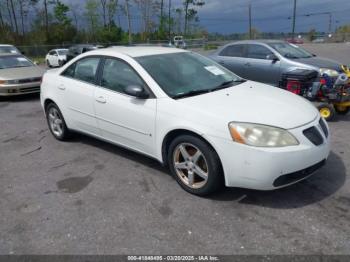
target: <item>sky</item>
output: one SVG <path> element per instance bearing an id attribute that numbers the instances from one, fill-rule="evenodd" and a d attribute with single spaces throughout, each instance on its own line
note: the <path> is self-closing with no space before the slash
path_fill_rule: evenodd
<path id="1" fill-rule="evenodd" d="M 245 33 L 248 29 L 248 6 L 251 2 L 252 10 L 252 26 L 262 32 L 291 32 L 292 28 L 292 20 L 288 19 L 293 15 L 293 8 L 294 0 L 204 0 L 206 5 L 197 8 L 200 24 L 207 29 L 207 31 L 212 33 L 216 32 L 225 34 L 238 33 Z M 297 7 L 296 32 L 307 32 L 314 28 L 318 31 L 324 32 L 328 32 L 329 24 L 329 14 L 320 14 L 318 13 L 332 12 L 332 30 L 334 31 L 336 27 L 346 24 L 350 24 L 350 0 L 297 0 Z M 132 10 L 134 19 L 132 21 L 133 25 L 133 29 L 137 31 L 140 27 L 141 21 L 135 14 L 134 10 Z M 182 6 L 182 0 L 172 0 L 172 8 L 177 8 Z M 63 2 L 79 2 L 84 5 L 85 0 L 63 0 Z M 125 16 L 121 18 L 122 27 L 126 28 L 126 19 Z M 164 0 L 167 8 L 169 0 Z M 310 16 L 305 16 L 309 14 L 314 14 Z M 123 0 L 119 1 L 123 4 Z"/>

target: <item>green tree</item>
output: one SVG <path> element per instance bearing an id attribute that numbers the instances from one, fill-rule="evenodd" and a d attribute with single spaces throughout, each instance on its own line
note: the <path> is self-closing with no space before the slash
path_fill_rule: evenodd
<path id="1" fill-rule="evenodd" d="M 95 0 L 87 0 L 85 6 L 85 14 L 84 14 L 88 21 L 90 32 L 90 40 L 95 41 L 96 41 L 96 34 L 99 27 L 98 10 L 99 3 Z"/>
<path id="2" fill-rule="evenodd" d="M 194 8 L 196 7 L 200 7 L 204 5 L 205 4 L 204 0 L 183 0 L 183 6 L 185 15 L 184 28 L 184 33 L 186 36 L 188 32 L 188 25 L 189 21 L 197 19 L 198 21 L 197 15 L 198 11 Z"/>

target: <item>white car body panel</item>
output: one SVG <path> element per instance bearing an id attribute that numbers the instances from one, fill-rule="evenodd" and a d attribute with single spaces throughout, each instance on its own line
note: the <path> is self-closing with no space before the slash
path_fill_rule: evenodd
<path id="1" fill-rule="evenodd" d="M 311 126 L 318 126 L 319 114 L 312 104 L 296 95 L 264 84 L 250 81 L 222 90 L 192 97 L 175 100 L 167 96 L 149 74 L 132 58 L 137 56 L 187 51 L 169 48 L 131 47 L 101 49 L 83 54 L 74 59 L 62 68 L 57 70 L 49 70 L 44 76 L 42 85 L 41 102 L 43 107 L 47 99 L 54 101 L 60 109 L 69 128 L 83 132 L 150 156 L 164 163 L 162 148 L 164 139 L 169 132 L 181 129 L 190 131 L 202 137 L 215 149 L 218 154 L 223 166 L 226 185 L 265 190 L 276 189 L 271 183 L 280 175 L 296 172 L 326 159 L 330 150 L 330 139 L 325 137 L 322 146 L 314 146 L 301 132 Z M 116 57 L 129 63 L 143 79 L 147 85 L 152 91 L 155 97 L 148 99 L 138 99 L 93 85 L 70 79 L 60 75 L 68 66 L 83 57 L 96 55 Z M 298 139 L 300 145 L 278 148 L 258 148 L 240 144 L 233 141 L 229 132 L 228 126 L 231 121 L 257 123 L 286 129 Z"/>

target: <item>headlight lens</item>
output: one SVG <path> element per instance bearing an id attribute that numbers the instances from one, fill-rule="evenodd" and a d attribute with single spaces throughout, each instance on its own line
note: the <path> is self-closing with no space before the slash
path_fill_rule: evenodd
<path id="1" fill-rule="evenodd" d="M 335 77 L 339 76 L 339 72 L 335 70 L 326 68 L 320 68 L 320 72 L 321 76 L 324 74 L 325 74 L 331 77 Z"/>
<path id="2" fill-rule="evenodd" d="M 299 143 L 297 139 L 290 133 L 286 130 L 279 128 L 264 125 L 248 123 L 232 122 L 229 125 L 230 134 L 235 142 L 257 147 L 282 147 L 298 145 Z"/>

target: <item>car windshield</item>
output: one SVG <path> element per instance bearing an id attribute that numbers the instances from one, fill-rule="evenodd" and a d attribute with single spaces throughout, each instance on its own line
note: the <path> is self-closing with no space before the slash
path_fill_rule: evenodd
<path id="1" fill-rule="evenodd" d="M 20 52 L 15 47 L 11 46 L 0 46 L 0 53 L 10 53 L 19 54 Z"/>
<path id="2" fill-rule="evenodd" d="M 234 85 L 243 82 L 244 80 L 224 68 L 212 61 L 197 54 L 189 52 L 182 52 L 180 53 L 176 53 L 138 57 L 136 59 L 154 79 L 165 92 L 172 98 L 180 98 L 202 94 L 233 86 Z"/>
<path id="3" fill-rule="evenodd" d="M 34 65 L 33 63 L 24 57 L 22 56 L 4 56 L 0 57 L 0 69 L 18 68 L 21 67 L 29 67 Z"/>
<path id="4" fill-rule="evenodd" d="M 68 51 L 69 50 L 57 50 L 57 51 L 60 56 L 67 55 Z"/>
<path id="5" fill-rule="evenodd" d="M 313 57 L 313 55 L 305 50 L 293 44 L 285 43 L 270 43 L 269 45 L 279 53 L 283 56 L 287 58 L 295 59 L 302 58 L 308 58 Z"/>

